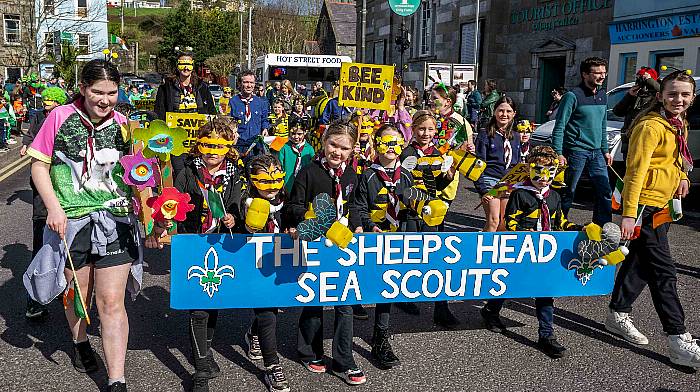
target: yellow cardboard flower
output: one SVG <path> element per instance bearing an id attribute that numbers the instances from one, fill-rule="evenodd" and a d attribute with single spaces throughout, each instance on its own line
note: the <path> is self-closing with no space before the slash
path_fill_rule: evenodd
<path id="1" fill-rule="evenodd" d="M 171 155 L 179 156 L 188 150 L 183 143 L 187 140 L 188 132 L 184 128 L 180 127 L 169 128 L 163 120 L 153 120 L 147 128 L 137 128 L 133 133 L 134 142 L 143 141 L 144 145 L 144 155 L 146 158 L 157 157 L 162 161 L 168 161 Z"/>

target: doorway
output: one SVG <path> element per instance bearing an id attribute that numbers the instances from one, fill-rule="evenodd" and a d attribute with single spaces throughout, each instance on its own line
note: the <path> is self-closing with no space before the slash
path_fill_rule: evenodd
<path id="1" fill-rule="evenodd" d="M 556 88 L 564 85 L 565 81 L 566 61 L 566 57 L 540 57 L 539 60 L 540 67 L 538 93 L 537 111 L 536 122 L 541 124 L 548 121 L 546 114 L 553 100 L 551 95 L 551 91 Z"/>

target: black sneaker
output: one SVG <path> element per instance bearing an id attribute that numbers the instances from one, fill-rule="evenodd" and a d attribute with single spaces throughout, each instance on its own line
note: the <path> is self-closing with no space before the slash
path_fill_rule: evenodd
<path id="1" fill-rule="evenodd" d="M 564 357 L 566 355 L 567 349 L 557 341 L 556 337 L 552 337 L 544 338 L 540 337 L 537 344 L 539 349 L 547 355 L 552 358 L 556 359 Z"/>
<path id="2" fill-rule="evenodd" d="M 263 359 L 258 336 L 252 334 L 248 332 L 245 335 L 245 340 L 248 347 L 247 351 L 247 355 L 249 359 L 254 360 L 259 360 Z"/>
<path id="3" fill-rule="evenodd" d="M 410 302 L 401 302 L 393 304 L 396 306 L 396 307 L 405 313 L 411 315 L 416 316 L 420 315 L 420 311 L 419 307 L 415 304 Z"/>
<path id="4" fill-rule="evenodd" d="M 288 382 L 284 374 L 282 367 L 278 364 L 273 365 L 265 369 L 264 380 L 267 387 L 270 392 L 289 392 L 290 390 Z"/>
<path id="5" fill-rule="evenodd" d="M 487 329 L 493 332 L 498 333 L 503 333 L 506 329 L 505 325 L 502 322 L 500 317 L 498 313 L 490 312 L 485 306 L 479 311 L 482 317 L 485 325 Z"/>
<path id="6" fill-rule="evenodd" d="M 73 345 L 74 349 L 74 355 L 72 359 L 73 365 L 75 369 L 79 372 L 84 373 L 90 373 L 98 370 L 98 367 L 94 352 L 88 340 L 84 342 L 78 343 Z"/>
<path id="7" fill-rule="evenodd" d="M 377 361 L 381 368 L 388 369 L 400 365 L 400 361 L 393 351 L 389 339 L 391 335 L 388 330 L 383 330 L 375 328 L 372 340 L 372 347 L 371 354 Z"/>
<path id="8" fill-rule="evenodd" d="M 47 307 L 29 298 L 28 297 L 26 311 L 25 315 L 27 319 L 37 321 L 42 319 L 46 317 L 49 313 Z"/>
<path id="9" fill-rule="evenodd" d="M 368 313 L 361 304 L 355 304 L 357 305 L 352 305 L 354 319 L 361 320 L 367 320 L 369 319 L 369 315 Z"/>
<path id="10" fill-rule="evenodd" d="M 108 391 L 111 392 L 127 392 L 127 388 L 126 384 L 118 381 L 110 385 Z"/>
<path id="11" fill-rule="evenodd" d="M 210 392 L 209 385 L 209 375 L 204 372 L 195 372 L 192 377 L 193 385 L 192 392 Z"/>
<path id="12" fill-rule="evenodd" d="M 449 308 L 445 307 L 439 308 L 435 307 L 433 323 L 438 326 L 449 330 L 453 330 L 457 328 L 460 324 L 459 320 L 456 318 Z"/>

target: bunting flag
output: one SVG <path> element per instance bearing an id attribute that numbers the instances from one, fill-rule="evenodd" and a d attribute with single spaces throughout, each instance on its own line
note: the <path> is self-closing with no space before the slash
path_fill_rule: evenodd
<path id="1" fill-rule="evenodd" d="M 219 219 L 223 219 L 225 217 L 226 213 L 221 195 L 212 188 L 211 186 L 207 193 L 208 193 L 207 201 L 208 207 L 211 213 L 213 218 Z"/>
<path id="2" fill-rule="evenodd" d="M 623 181 L 618 178 L 616 181 L 615 187 L 612 196 L 612 207 L 613 211 L 620 211 L 622 208 L 622 193 L 624 185 Z"/>
<path id="3" fill-rule="evenodd" d="M 120 47 L 124 50 L 128 50 L 128 48 L 126 45 L 126 41 L 122 38 L 114 34 L 110 34 L 109 37 L 109 43 L 111 44 L 120 45 Z"/>
<path id="4" fill-rule="evenodd" d="M 660 226 L 666 223 L 673 222 L 680 220 L 683 216 L 682 212 L 682 208 L 681 199 L 673 199 L 669 200 L 667 206 L 660 211 L 654 214 L 652 222 L 652 228 L 655 229 Z"/>

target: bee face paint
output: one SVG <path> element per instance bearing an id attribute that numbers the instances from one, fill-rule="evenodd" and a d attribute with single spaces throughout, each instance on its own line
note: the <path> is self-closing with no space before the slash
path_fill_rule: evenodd
<path id="1" fill-rule="evenodd" d="M 270 166 L 267 171 L 263 171 L 256 174 L 251 174 L 250 177 L 252 184 L 259 190 L 267 191 L 268 190 L 280 190 L 284 184 L 284 180 L 285 172 L 284 172 L 273 166 Z"/>
<path id="2" fill-rule="evenodd" d="M 197 138 L 198 149 L 202 154 L 206 154 L 217 155 L 221 156 L 226 155 L 229 151 L 234 142 L 219 137 L 215 138 L 211 137 L 203 137 L 198 139 Z"/>
<path id="3" fill-rule="evenodd" d="M 395 154 L 400 155 L 403 149 L 404 141 L 403 137 L 398 135 L 385 135 L 381 136 L 375 137 L 376 148 L 378 153 L 382 154 L 386 154 L 390 149 L 394 151 Z"/>
<path id="4" fill-rule="evenodd" d="M 194 65 L 194 60 L 188 59 L 190 60 L 184 59 L 179 59 L 177 63 L 177 69 L 181 71 L 193 71 Z"/>
<path id="5" fill-rule="evenodd" d="M 553 165 L 542 165 L 531 163 L 530 166 L 530 177 L 531 181 L 536 182 L 551 182 L 556 175 L 558 167 L 558 163 L 555 162 Z"/>

